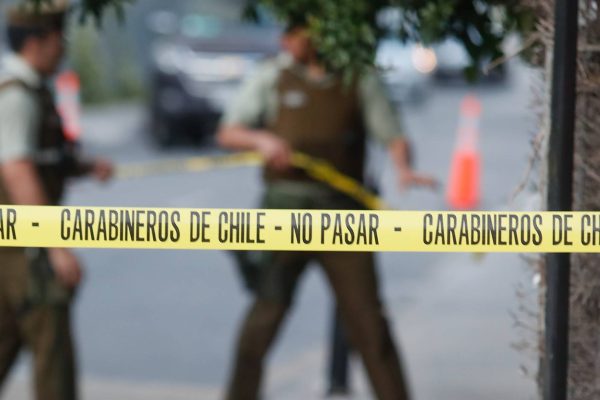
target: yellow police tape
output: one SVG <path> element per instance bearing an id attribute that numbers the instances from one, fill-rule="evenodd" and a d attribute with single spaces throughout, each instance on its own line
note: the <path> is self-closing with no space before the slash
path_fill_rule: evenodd
<path id="1" fill-rule="evenodd" d="M 450 212 L 428 211 L 372 211 L 217 209 L 114 208 L 30 206 L 0 206 L 0 247 L 74 247 L 107 248 L 269 250 L 302 251 L 344 251 L 455 252 L 600 252 L 600 212 Z"/>
<path id="2" fill-rule="evenodd" d="M 218 168 L 231 168 L 235 167 L 259 165 L 263 163 L 263 158 L 257 153 L 249 152 L 210 156 L 202 156 L 179 159 L 120 165 L 117 169 L 117 178 L 122 179 L 138 178 L 153 175 L 181 172 L 198 172 Z M 347 195 L 362 204 L 369 209 L 385 209 L 390 208 L 378 196 L 368 190 L 359 182 L 341 173 L 328 163 L 302 153 L 296 152 L 292 154 L 291 162 L 294 167 L 302 169 L 310 176 Z"/>

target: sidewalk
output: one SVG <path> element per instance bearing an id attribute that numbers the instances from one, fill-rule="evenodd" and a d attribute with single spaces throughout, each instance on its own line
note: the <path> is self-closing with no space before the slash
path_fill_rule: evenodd
<path id="1" fill-rule="evenodd" d="M 420 289 L 421 297 L 407 313 L 401 316 L 397 330 L 403 337 L 415 395 L 418 400 L 515 399 L 535 399 L 535 381 L 520 374 L 520 366 L 536 363 L 512 348 L 512 344 L 522 339 L 523 333 L 516 329 L 511 313 L 518 314 L 517 285 L 521 284 L 533 294 L 529 270 L 517 254 L 488 254 L 479 262 L 473 255 L 461 254 L 446 257 L 443 265 L 436 265 L 435 280 Z M 527 321 L 534 326 L 536 321 Z"/>

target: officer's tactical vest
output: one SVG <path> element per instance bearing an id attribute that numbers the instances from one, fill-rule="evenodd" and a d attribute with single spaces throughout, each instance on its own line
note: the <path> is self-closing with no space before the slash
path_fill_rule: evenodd
<path id="1" fill-rule="evenodd" d="M 309 82 L 288 69 L 282 69 L 277 86 L 278 104 L 278 112 L 271 127 L 272 131 L 286 140 L 293 149 L 327 161 L 344 173 L 362 182 L 365 156 L 365 133 L 356 85 L 345 85 L 339 80 L 327 85 L 321 85 Z M 280 172 L 267 169 L 264 177 L 269 181 L 282 180 L 310 180 L 301 170 L 296 169 Z"/>
<path id="2" fill-rule="evenodd" d="M 61 119 L 55 107 L 53 97 L 50 91 L 45 87 L 38 89 L 31 88 L 25 83 L 16 78 L 0 83 L 0 91 L 12 86 L 19 86 L 32 93 L 38 101 L 41 112 L 41 117 L 37 139 L 37 147 L 33 160 L 36 164 L 45 193 L 52 205 L 58 204 L 63 193 L 67 177 L 74 174 L 76 165 L 69 146 L 64 137 Z M 10 204 L 10 200 L 3 183 L 0 180 L 0 204 Z"/>

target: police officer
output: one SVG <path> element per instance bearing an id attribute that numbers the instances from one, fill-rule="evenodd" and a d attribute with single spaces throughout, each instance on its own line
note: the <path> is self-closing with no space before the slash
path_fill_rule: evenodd
<path id="1" fill-rule="evenodd" d="M 218 142 L 228 149 L 259 151 L 266 160 L 264 175 L 266 186 L 262 207 L 266 208 L 307 209 L 360 209 L 361 205 L 308 177 L 300 170 L 290 167 L 290 158 L 293 151 L 300 151 L 328 161 L 342 172 L 363 182 L 365 142 L 368 136 L 386 142 L 398 173 L 401 187 L 413 185 L 435 185 L 432 178 L 415 173 L 409 163 L 409 148 L 392 108 L 376 75 L 369 72 L 350 85 L 344 84 L 339 76 L 328 71 L 321 62 L 310 40 L 304 21 L 300 20 L 288 28 L 282 40 L 287 53 L 267 62 L 244 84 L 238 97 L 226 112 L 218 134 Z M 291 304 L 297 283 L 308 262 L 313 259 L 319 262 L 334 292 L 352 346 L 360 353 L 376 397 L 381 400 L 397 400 L 410 398 L 395 346 L 392 339 L 379 293 L 378 281 L 372 253 L 339 253 L 264 252 L 260 270 L 253 283 L 255 297 L 242 325 L 227 393 L 227 400 L 258 399 L 264 359 L 275 338 Z"/>
<path id="2" fill-rule="evenodd" d="M 10 8 L 7 13 L 7 40 L 12 53 L 5 57 L 0 68 L 0 204 L 39 205 L 55 205 L 60 202 L 66 181 L 70 177 L 91 174 L 101 180 L 107 180 L 112 174 L 112 164 L 102 160 L 88 161 L 78 155 L 74 144 L 65 140 L 60 119 L 54 105 L 53 96 L 48 87 L 48 80 L 56 71 L 63 57 L 64 49 L 64 26 L 67 9 L 67 3 L 49 2 L 37 8 L 21 6 Z M 33 353 L 36 400 L 71 400 L 77 398 L 76 371 L 70 317 L 71 299 L 82 278 L 82 270 L 79 262 L 70 249 L 37 249 L 5 248 L 0 250 L 0 385 L 4 380 L 21 348 L 26 347 Z"/>

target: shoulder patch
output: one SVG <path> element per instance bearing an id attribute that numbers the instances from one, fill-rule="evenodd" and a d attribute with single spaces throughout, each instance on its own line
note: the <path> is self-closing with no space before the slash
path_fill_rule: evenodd
<path id="1" fill-rule="evenodd" d="M 300 108 L 306 104 L 307 98 L 306 94 L 302 91 L 294 89 L 290 89 L 282 94 L 282 101 L 283 105 L 289 108 Z"/>

